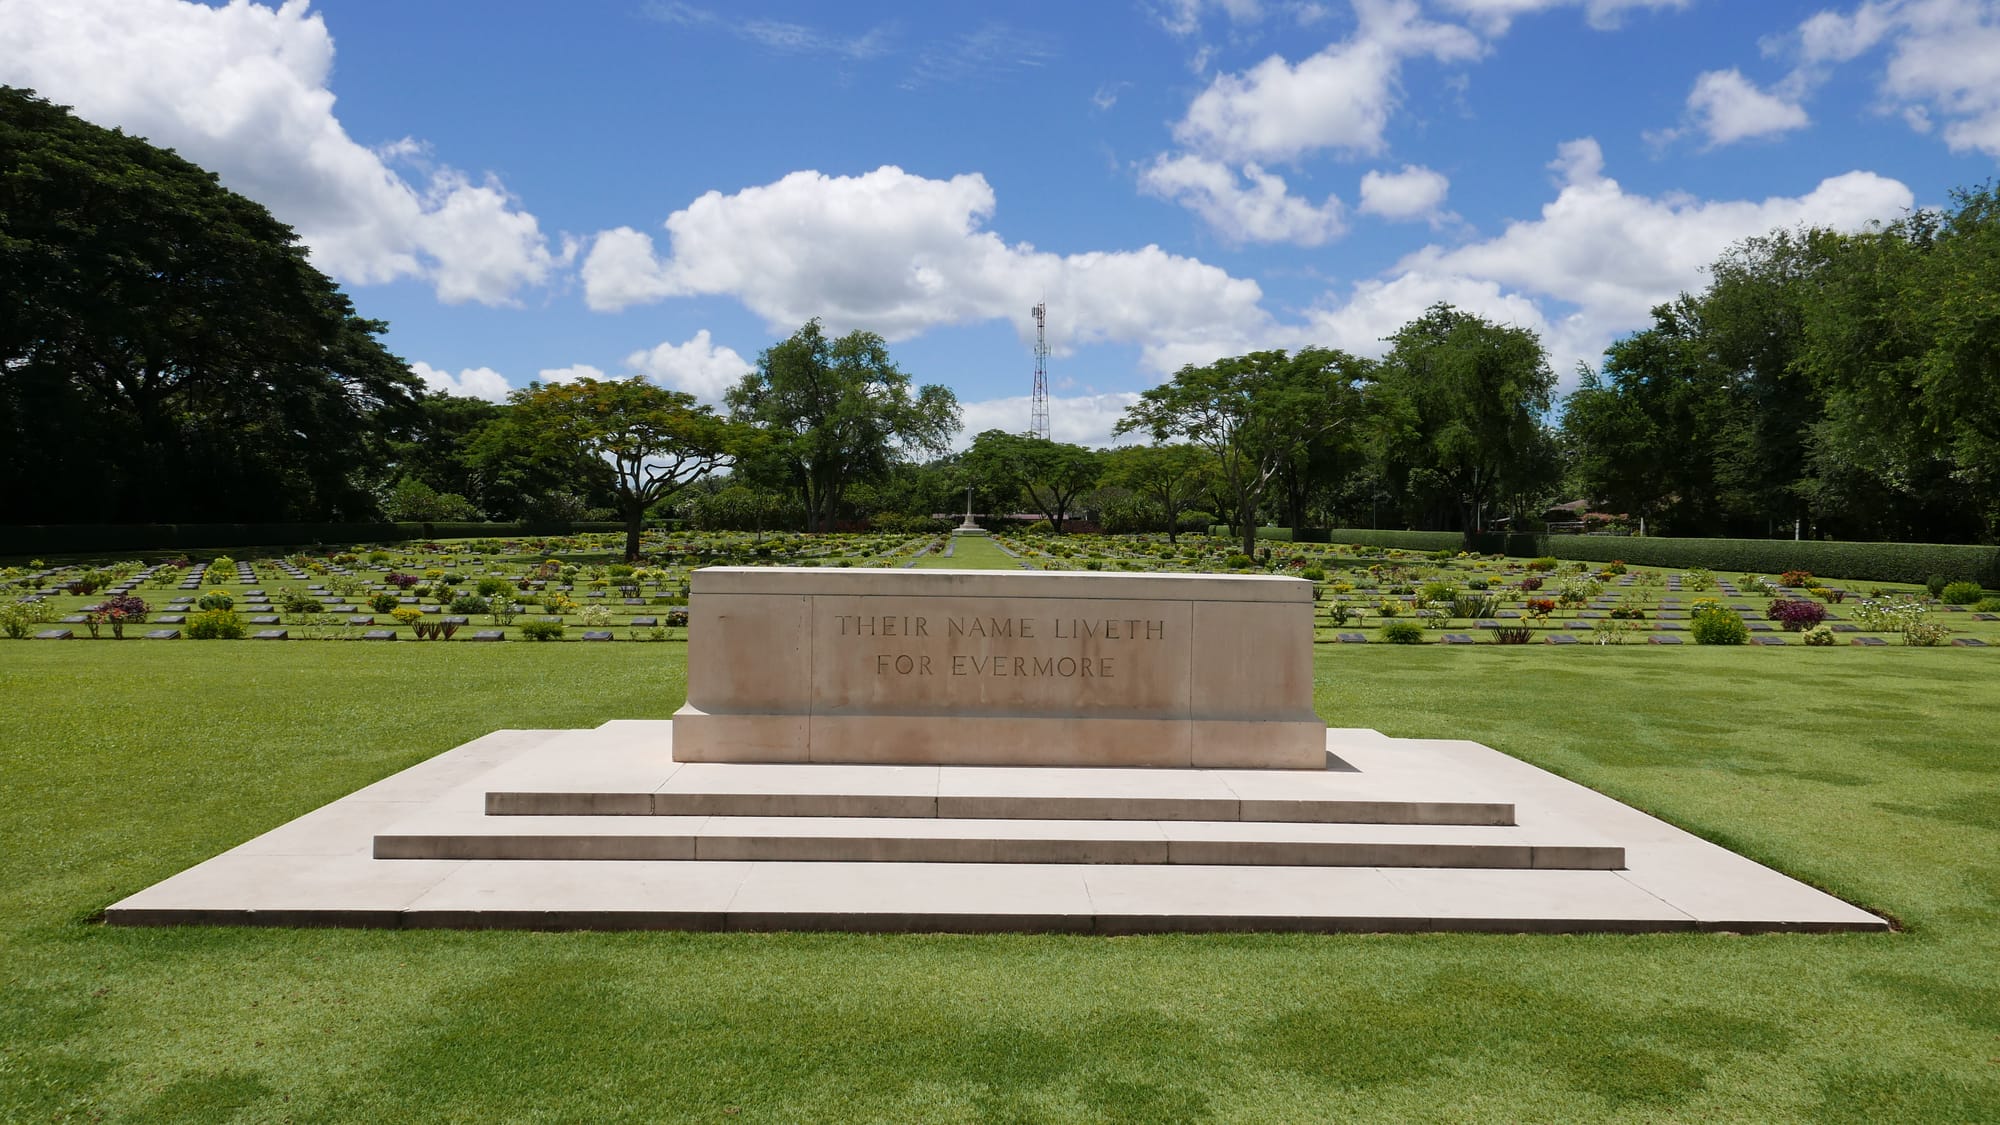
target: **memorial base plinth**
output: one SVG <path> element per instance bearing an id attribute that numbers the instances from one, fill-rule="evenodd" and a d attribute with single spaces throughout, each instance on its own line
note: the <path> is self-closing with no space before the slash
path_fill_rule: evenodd
<path id="1" fill-rule="evenodd" d="M 692 762 L 1014 766 L 1326 769 L 1325 726 L 1315 716 L 1293 720 L 1213 720 L 1047 717 L 859 716 L 710 714 L 688 705 L 673 717 L 677 759 Z"/>

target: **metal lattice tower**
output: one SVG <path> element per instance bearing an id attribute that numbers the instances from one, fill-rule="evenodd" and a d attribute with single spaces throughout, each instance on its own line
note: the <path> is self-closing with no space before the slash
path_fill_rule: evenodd
<path id="1" fill-rule="evenodd" d="M 1037 328 L 1031 412 L 1030 436 L 1047 440 L 1050 434 L 1047 375 L 1046 305 L 1043 301 L 1033 307 L 1032 312 Z"/>

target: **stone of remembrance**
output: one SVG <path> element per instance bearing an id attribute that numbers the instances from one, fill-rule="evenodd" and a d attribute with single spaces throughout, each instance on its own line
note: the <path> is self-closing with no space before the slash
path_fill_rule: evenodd
<path id="1" fill-rule="evenodd" d="M 674 717 L 674 755 L 680 761 L 1272 768 L 1325 768 L 1325 727 L 1312 708 L 1312 584 L 1298 579 L 1264 576 L 1058 574 L 927 571 L 834 571 L 804 568 L 710 568 L 693 574 L 688 702 Z"/>

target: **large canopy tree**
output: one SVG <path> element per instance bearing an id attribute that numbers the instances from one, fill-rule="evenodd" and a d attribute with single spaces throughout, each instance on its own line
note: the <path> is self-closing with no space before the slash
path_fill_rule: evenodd
<path id="1" fill-rule="evenodd" d="M 1210 458 L 1203 450 L 1188 444 L 1119 446 L 1107 452 L 1105 479 L 1112 484 L 1129 489 L 1158 507 L 1164 518 L 1170 543 L 1176 543 L 1179 520 L 1203 491 L 1205 473 L 1210 469 Z"/>
<path id="2" fill-rule="evenodd" d="M 738 429 L 684 392 L 670 391 L 638 378 L 603 382 L 587 378 L 554 385 L 535 383 L 512 394 L 508 424 L 535 444 L 596 467 L 600 482 L 609 487 L 626 527 L 625 559 L 637 560 L 645 512 L 727 463 L 742 439 Z"/>
<path id="3" fill-rule="evenodd" d="M 384 324 L 359 318 L 339 288 L 311 266 L 295 234 L 261 206 L 222 188 L 212 174 L 146 141 L 92 125 L 24 90 L 0 87 L 0 522 L 307 520 L 363 518 L 374 514 L 384 438 L 409 417 L 419 386 L 405 365 L 379 343 Z"/>
<path id="4" fill-rule="evenodd" d="M 1335 349 L 1307 348 L 1291 355 L 1279 349 L 1220 360 L 1204 367 L 1185 366 L 1166 383 L 1143 392 L 1116 426 L 1115 433 L 1148 432 L 1158 443 L 1180 436 L 1208 450 L 1214 457 L 1236 517 L 1244 554 L 1254 553 L 1258 503 L 1276 476 L 1309 446 L 1354 421 L 1361 406 L 1361 389 L 1369 374 L 1369 364 Z"/>
<path id="5" fill-rule="evenodd" d="M 1542 419 L 1551 407 L 1555 380 L 1539 338 L 1531 330 L 1496 324 L 1441 303 L 1397 332 L 1379 369 L 1380 417 L 1385 423 L 1383 450 L 1391 475 L 1402 481 L 1410 494 L 1436 514 L 1455 509 L 1465 531 L 1482 530 L 1489 509 L 1505 498 L 1531 496 L 1554 485 L 1560 470 L 1555 444 Z"/>
<path id="6" fill-rule="evenodd" d="M 1018 490 L 1050 523 L 1055 533 L 1062 534 L 1077 496 L 1097 486 L 1104 472 L 1104 454 L 1089 447 L 990 429 L 976 436 L 964 459 L 964 468 L 974 477 Z"/>
<path id="7" fill-rule="evenodd" d="M 829 341 L 815 318 L 786 340 L 763 351 L 757 365 L 726 397 L 734 418 L 757 429 L 758 440 L 746 449 L 742 467 L 747 476 L 781 481 L 799 495 L 806 511 L 807 531 L 832 530 L 846 489 L 855 482 L 884 480 L 895 463 L 918 452 L 943 453 L 959 425 L 959 405 L 949 388 L 925 384 L 913 392 L 911 378 L 895 366 L 880 335 L 858 330 Z"/>

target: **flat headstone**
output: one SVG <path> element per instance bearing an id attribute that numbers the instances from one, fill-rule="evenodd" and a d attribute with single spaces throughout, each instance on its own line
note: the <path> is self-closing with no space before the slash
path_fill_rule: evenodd
<path id="1" fill-rule="evenodd" d="M 1685 643 L 1680 636 L 1674 635 L 1653 634 L 1647 638 L 1649 644 L 1678 645 Z"/>
<path id="2" fill-rule="evenodd" d="M 1757 636 L 1749 639 L 1749 644 L 1761 646 L 1782 646 L 1788 643 L 1782 636 Z"/>
<path id="3" fill-rule="evenodd" d="M 1571 630 L 1576 630 L 1589 631 L 1595 627 L 1585 622 L 1574 621 L 1565 624 L 1563 628 Z"/>
<path id="4" fill-rule="evenodd" d="M 1519 620 L 1522 615 L 1519 611 L 1506 610 L 1496 613 L 1495 617 L 1504 620 Z"/>
<path id="5" fill-rule="evenodd" d="M 254 625 L 271 625 L 280 624 L 281 618 L 276 615 L 256 615 L 248 618 L 248 623 Z"/>
<path id="6" fill-rule="evenodd" d="M 1474 622 L 1474 627 L 1478 628 L 1487 629 L 1502 628 L 1500 621 L 1487 619 L 1489 620 L 1479 620 Z"/>
<path id="7" fill-rule="evenodd" d="M 469 618 L 465 616 L 444 616 L 439 619 L 441 624 L 463 626 L 469 624 Z"/>
<path id="8" fill-rule="evenodd" d="M 1855 633 L 1860 632 L 1859 626 L 1848 623 L 1841 623 L 1830 626 L 1832 631 L 1840 633 Z"/>
<path id="9" fill-rule="evenodd" d="M 2000 614 L 1988 613 L 1974 613 L 1973 619 L 1979 621 L 2000 621 Z"/>
<path id="10" fill-rule="evenodd" d="M 1956 647 L 1988 647 L 1986 642 L 1980 639 L 1976 638 L 1965 637 L 1952 639 L 1950 644 Z"/>
<path id="11" fill-rule="evenodd" d="M 144 634 L 144 639 L 167 640 L 180 639 L 181 631 L 177 629 L 159 629 L 149 631 Z"/>
<path id="12" fill-rule="evenodd" d="M 192 604 L 196 599 L 192 597 L 183 596 L 170 599 L 168 604 L 173 605 L 185 605 Z"/>
<path id="13" fill-rule="evenodd" d="M 399 635 L 393 630 L 378 629 L 365 631 L 360 638 L 365 641 L 396 641 Z"/>
<path id="14" fill-rule="evenodd" d="M 257 640 L 278 640 L 287 639 L 289 633 L 284 629 L 265 629 L 251 635 L 250 639 Z"/>
<path id="15" fill-rule="evenodd" d="M 181 614 L 165 614 L 154 618 L 155 624 L 170 625 L 177 625 L 185 623 L 185 616 Z"/>
<path id="16" fill-rule="evenodd" d="M 1595 610 L 1584 610 L 1577 613 L 1577 618 L 1589 620 L 1602 619 L 1607 616 L 1604 612 Z"/>
<path id="17" fill-rule="evenodd" d="M 1547 643 L 1560 645 L 1567 644 L 1575 644 L 1579 643 L 1579 639 L 1572 634 L 1562 633 L 1551 633 L 1546 639 Z"/>
<path id="18" fill-rule="evenodd" d="M 483 630 L 472 633 L 469 639 L 473 641 L 504 641 L 504 632 L 497 630 Z"/>
<path id="19" fill-rule="evenodd" d="M 33 639 L 50 640 L 62 640 L 73 639 L 74 634 L 71 630 L 63 629 L 52 629 L 36 633 Z"/>
<path id="20" fill-rule="evenodd" d="M 1336 633 L 1336 643 L 1349 644 L 1368 644 L 1368 638 L 1362 633 Z"/>
<path id="21" fill-rule="evenodd" d="M 1955 605 L 1950 605 L 1941 605 L 1937 607 L 1941 612 L 1954 613 L 1967 612 L 1966 607 Z"/>
<path id="22" fill-rule="evenodd" d="M 609 641 L 613 639 L 613 634 L 609 631 L 595 630 L 593 631 L 585 631 L 582 635 L 582 640 L 587 641 Z"/>
<path id="23" fill-rule="evenodd" d="M 1753 621 L 1747 623 L 1747 628 L 1753 632 L 1770 632 L 1775 631 L 1776 627 L 1771 622 L 1765 621 Z"/>
<path id="24" fill-rule="evenodd" d="M 245 596 L 253 600 L 263 597 L 267 592 L 261 589 L 249 589 L 244 591 Z"/>
<path id="25" fill-rule="evenodd" d="M 1888 643 L 1880 637 L 1862 636 L 1853 638 L 1850 643 L 1854 645 L 1871 647 L 1880 646 L 1884 646 Z"/>
<path id="26" fill-rule="evenodd" d="M 1465 634 L 1448 634 L 1443 635 L 1442 642 L 1451 645 L 1468 645 L 1476 643 L 1472 636 Z"/>
<path id="27" fill-rule="evenodd" d="M 633 617 L 629 623 L 632 627 L 652 627 L 658 624 L 657 618 L 649 616 Z"/>
<path id="28" fill-rule="evenodd" d="M 647 604 L 644 598 L 625 598 L 622 603 L 629 606 L 643 606 Z"/>
<path id="29" fill-rule="evenodd" d="M 60 618 L 60 623 L 67 624 L 82 624 L 87 623 L 88 619 L 86 615 L 80 614 L 72 614 Z"/>
<path id="30" fill-rule="evenodd" d="M 348 618 L 346 624 L 354 626 L 371 626 L 375 624 L 375 619 L 371 616 L 353 616 Z"/>

